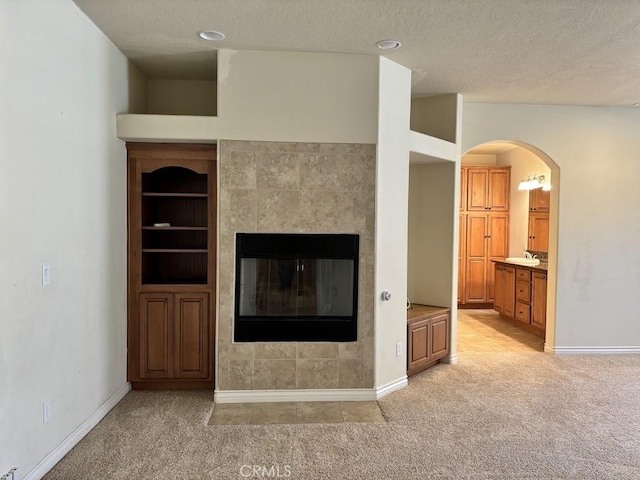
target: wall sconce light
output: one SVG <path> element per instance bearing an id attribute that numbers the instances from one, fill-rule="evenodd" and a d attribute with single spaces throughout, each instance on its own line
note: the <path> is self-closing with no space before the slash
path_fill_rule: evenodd
<path id="1" fill-rule="evenodd" d="M 551 188 L 550 184 L 545 184 L 545 175 L 541 175 L 533 174 L 520 182 L 518 186 L 518 190 L 523 191 L 536 189 L 541 188 L 546 191 L 550 190 Z"/>

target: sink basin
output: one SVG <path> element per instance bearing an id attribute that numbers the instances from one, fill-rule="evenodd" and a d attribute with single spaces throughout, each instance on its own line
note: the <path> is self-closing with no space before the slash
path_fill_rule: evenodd
<path id="1" fill-rule="evenodd" d="M 530 259 L 522 257 L 509 257 L 505 259 L 505 262 L 512 263 L 524 266 L 536 266 L 540 264 L 540 260 L 538 259 Z"/>

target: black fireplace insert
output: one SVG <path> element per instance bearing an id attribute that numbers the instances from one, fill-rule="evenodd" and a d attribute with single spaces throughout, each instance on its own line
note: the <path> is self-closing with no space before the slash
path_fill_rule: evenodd
<path id="1" fill-rule="evenodd" d="M 238 342 L 287 341 L 320 341 L 351 342 L 357 339 L 359 235 L 345 234 L 262 234 L 238 233 L 236 237 L 236 266 L 234 340 Z"/>

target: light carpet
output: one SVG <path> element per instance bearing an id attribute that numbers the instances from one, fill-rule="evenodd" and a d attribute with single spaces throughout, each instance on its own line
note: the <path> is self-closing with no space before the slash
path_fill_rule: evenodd
<path id="1" fill-rule="evenodd" d="M 410 379 L 409 387 L 385 397 L 379 403 L 389 423 L 367 424 L 239 425 L 206 425 L 213 408 L 211 392 L 132 392 L 51 471 L 45 479 L 227 479 L 250 478 L 343 479 L 640 479 L 640 355 L 559 357 L 540 353 L 465 353 L 457 365 L 439 365 Z"/>

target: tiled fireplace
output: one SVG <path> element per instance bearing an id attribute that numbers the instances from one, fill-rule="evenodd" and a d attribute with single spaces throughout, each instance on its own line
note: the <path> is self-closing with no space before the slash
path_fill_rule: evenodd
<path id="1" fill-rule="evenodd" d="M 241 141 L 219 141 L 219 175 L 220 195 L 219 218 L 219 307 L 217 379 L 218 390 L 373 388 L 373 256 L 375 225 L 375 145 L 349 144 L 320 144 Z M 359 240 L 354 276 L 358 293 L 352 305 L 340 298 L 333 301 L 333 317 L 343 317 L 352 306 L 356 317 L 355 340 L 347 339 L 327 341 L 243 341 L 242 335 L 234 337 L 234 311 L 242 305 L 236 287 L 236 245 L 238 233 L 319 234 L 323 235 L 348 234 Z M 283 317 L 291 316 L 291 301 L 276 292 L 284 313 Z M 282 264 L 280 268 L 302 268 L 298 258 L 291 266 Z M 325 264 L 323 268 L 341 269 L 346 266 Z M 308 313 L 307 305 L 302 307 L 302 317 Z M 348 268 L 341 277 L 348 282 Z M 254 311 L 248 305 L 245 313 Z"/>

